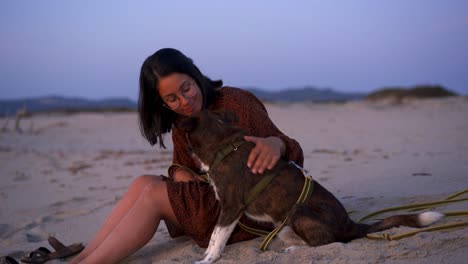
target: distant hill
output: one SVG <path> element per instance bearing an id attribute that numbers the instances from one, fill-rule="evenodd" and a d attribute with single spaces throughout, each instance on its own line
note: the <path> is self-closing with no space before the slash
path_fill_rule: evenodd
<path id="1" fill-rule="evenodd" d="M 260 99 L 264 101 L 271 102 L 302 102 L 306 101 L 323 102 L 339 102 L 357 100 L 363 99 L 367 95 L 363 93 L 347 93 L 339 92 L 329 89 L 320 89 L 313 87 L 305 87 L 303 88 L 299 88 L 282 90 L 278 91 L 267 91 L 255 88 L 247 88 L 246 90 L 250 91 Z"/>
<path id="2" fill-rule="evenodd" d="M 444 87 L 437 85 L 419 85 L 412 87 L 408 88 L 402 87 L 395 87 L 383 88 L 373 92 L 369 93 L 365 98 L 365 100 L 373 101 L 388 100 L 392 100 L 395 102 L 400 102 L 404 99 L 411 98 L 415 99 L 434 98 L 438 98 L 452 96 L 457 96 L 456 93 L 449 90 Z"/>
<path id="3" fill-rule="evenodd" d="M 93 100 L 77 97 L 49 96 L 45 97 L 28 98 L 11 100 L 0 100 L 0 116 L 7 115 L 13 115 L 19 110 L 25 107 L 29 113 L 60 111 L 65 112 L 88 111 L 98 111 L 137 110 L 137 103 L 127 98 L 114 98 L 99 100 Z M 269 102 L 302 102 L 306 101 L 325 102 L 331 101 L 336 102 L 354 100 L 358 100 L 364 98 L 365 94 L 355 93 L 343 93 L 334 91 L 330 89 L 319 89 L 311 87 L 306 87 L 298 89 L 290 89 L 272 92 L 254 88 L 245 89 L 255 94 L 261 100 Z"/>
<path id="4" fill-rule="evenodd" d="M 14 115 L 19 110 L 25 107 L 29 113 L 36 112 L 63 111 L 68 112 L 88 110 L 102 110 L 137 110 L 137 103 L 127 98 L 112 98 L 100 100 L 93 100 L 76 97 L 47 96 L 45 97 L 30 98 L 9 100 L 0 100 L 0 115 Z"/>

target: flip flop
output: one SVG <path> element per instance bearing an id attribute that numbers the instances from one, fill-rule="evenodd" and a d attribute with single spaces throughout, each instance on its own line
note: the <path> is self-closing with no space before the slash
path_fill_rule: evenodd
<path id="1" fill-rule="evenodd" d="M 59 241 L 59 240 L 52 236 L 48 238 L 49 245 L 50 244 L 56 251 L 48 255 L 52 259 L 60 259 L 68 257 L 76 254 L 80 252 L 84 249 L 84 246 L 80 243 L 75 243 L 68 246 L 66 246 Z"/>
<path id="2" fill-rule="evenodd" d="M 50 260 L 49 255 L 51 252 L 50 250 L 44 247 L 41 247 L 33 251 L 26 257 L 21 258 L 21 262 L 28 263 L 32 263 L 37 264 L 44 263 L 49 260 Z"/>
<path id="3" fill-rule="evenodd" d="M 23 257 L 21 260 L 22 262 L 27 263 L 40 264 L 53 259 L 62 259 L 76 254 L 82 251 L 84 247 L 81 243 L 77 243 L 67 246 L 63 244 L 57 239 L 54 237 L 49 237 L 48 240 L 49 244 L 57 251 L 52 252 L 45 247 L 41 247 L 37 249 L 30 253 L 28 257 Z"/>

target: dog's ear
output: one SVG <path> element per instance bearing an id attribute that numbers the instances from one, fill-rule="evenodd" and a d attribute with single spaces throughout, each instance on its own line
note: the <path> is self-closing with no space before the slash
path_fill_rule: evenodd
<path id="1" fill-rule="evenodd" d="M 175 126 L 180 129 L 184 131 L 189 132 L 194 130 L 197 124 L 197 119 L 193 117 L 182 117 L 184 118 L 180 118 L 175 122 Z"/>
<path id="2" fill-rule="evenodd" d="M 214 112 L 218 115 L 221 119 L 223 122 L 230 124 L 236 123 L 238 120 L 238 119 L 237 115 L 229 111 L 225 110 L 219 110 Z"/>

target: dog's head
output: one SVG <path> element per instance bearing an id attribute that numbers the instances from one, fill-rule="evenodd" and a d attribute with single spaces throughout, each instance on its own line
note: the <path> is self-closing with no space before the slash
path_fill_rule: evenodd
<path id="1" fill-rule="evenodd" d="M 233 125 L 238 120 L 236 115 L 231 112 L 223 110 L 212 111 L 206 110 L 202 110 L 202 111 L 190 117 L 184 117 L 178 120 L 175 125 L 180 129 L 186 132 L 189 142 L 194 150 L 198 149 L 202 146 L 207 147 L 220 145 L 227 141 L 231 141 L 233 136 L 237 136 L 243 130 Z"/>

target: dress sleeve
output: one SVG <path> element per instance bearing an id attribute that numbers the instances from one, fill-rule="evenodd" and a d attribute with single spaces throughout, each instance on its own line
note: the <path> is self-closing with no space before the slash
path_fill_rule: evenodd
<path id="1" fill-rule="evenodd" d="M 291 160 L 302 166 L 303 166 L 304 157 L 302 149 L 297 141 L 287 136 L 277 128 L 275 124 L 271 120 L 265 107 L 261 101 L 250 92 L 238 89 L 238 95 L 231 98 L 225 101 L 224 106 L 225 109 L 234 113 L 238 116 L 238 122 L 236 125 L 245 129 L 249 135 L 259 137 L 266 137 L 275 136 L 280 138 L 285 143 L 286 149 L 285 153 L 283 157 L 287 160 Z"/>

